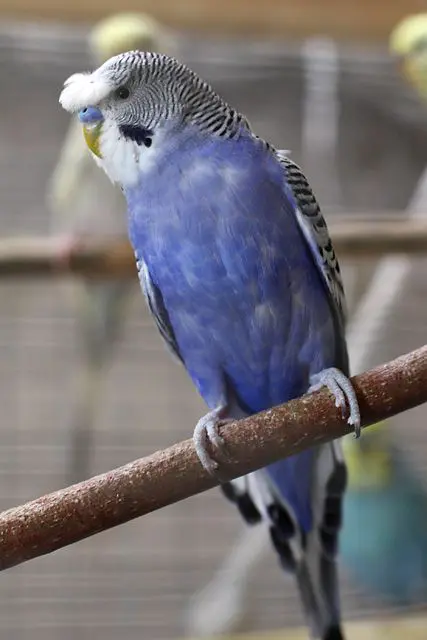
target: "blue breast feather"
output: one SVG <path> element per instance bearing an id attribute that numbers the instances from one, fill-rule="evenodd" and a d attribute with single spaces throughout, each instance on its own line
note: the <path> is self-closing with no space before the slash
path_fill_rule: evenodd
<path id="1" fill-rule="evenodd" d="M 260 411 L 303 394 L 307 390 L 309 374 L 330 366 L 340 366 L 336 361 L 337 347 L 331 309 L 325 285 L 295 218 L 293 197 L 284 180 L 283 170 L 272 154 L 256 139 L 246 134 L 236 141 L 204 138 L 187 133 L 175 143 L 166 163 L 162 162 L 135 187 L 124 192 L 128 200 L 130 238 L 137 257 L 145 262 L 152 280 L 161 294 L 185 367 L 208 406 L 214 407 L 228 391 L 232 390 L 242 408 L 248 413 Z M 302 457 L 297 456 L 294 462 L 288 460 L 288 470 Z"/>

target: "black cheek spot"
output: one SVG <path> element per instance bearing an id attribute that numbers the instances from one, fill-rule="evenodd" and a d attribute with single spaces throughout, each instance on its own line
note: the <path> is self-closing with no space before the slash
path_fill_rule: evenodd
<path id="1" fill-rule="evenodd" d="M 119 129 L 122 135 L 127 139 L 136 142 L 139 146 L 143 145 L 147 147 L 151 147 L 153 132 L 150 130 L 145 128 L 132 125 L 120 125 Z"/>

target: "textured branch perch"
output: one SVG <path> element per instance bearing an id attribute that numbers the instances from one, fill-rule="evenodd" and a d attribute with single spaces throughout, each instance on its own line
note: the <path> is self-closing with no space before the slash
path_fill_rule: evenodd
<path id="1" fill-rule="evenodd" d="M 119 239 L 103 244 L 88 243 L 87 245 L 82 245 L 73 250 L 68 261 L 59 261 L 61 239 L 55 238 L 31 237 L 13 237 L 0 239 L 0 277 L 23 276 L 27 277 L 54 276 L 72 274 L 95 278 L 108 277 L 136 277 L 135 258 L 127 239 Z"/>
<path id="2" fill-rule="evenodd" d="M 135 277 L 136 272 L 134 255 L 126 239 L 119 239 L 108 244 L 90 244 L 80 247 L 73 252 L 68 263 L 58 261 L 59 247 L 58 239 L 52 238 L 4 238 L 0 240 L 0 278 L 16 276 L 34 277 L 62 275 L 69 273 L 91 277 Z M 377 256 L 381 254 L 395 252 L 417 254 L 427 254 L 427 223 L 423 220 L 406 220 L 404 214 L 396 215 L 378 214 L 364 217 L 346 214 L 338 220 L 333 220 L 338 216 L 330 216 L 329 226 L 335 247 L 340 257 L 349 256 Z"/>
<path id="3" fill-rule="evenodd" d="M 406 216 L 402 216 L 402 220 L 394 221 L 368 220 L 362 222 L 357 219 L 337 222 L 332 221 L 328 224 L 335 249 L 340 257 L 380 256 L 386 254 L 395 253 L 422 254 L 427 255 L 427 222 L 423 220 L 408 220 Z"/>
<path id="4" fill-rule="evenodd" d="M 216 482 L 200 467 L 191 439 L 162 451 L 81 483 L 0 514 L 0 568 L 5 569 L 50 552 L 213 487 Z M 349 427 L 326 390 L 302 398 L 225 427 L 223 431 L 232 460 L 223 466 L 229 478 L 242 475 L 274 461 L 349 432 Z M 427 345 L 415 351 L 377 368 L 353 378 L 361 410 L 363 427 L 419 405 L 427 401 Z"/>

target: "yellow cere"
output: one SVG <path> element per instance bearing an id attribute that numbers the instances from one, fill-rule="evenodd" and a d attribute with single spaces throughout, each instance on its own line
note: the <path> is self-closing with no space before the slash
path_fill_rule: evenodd
<path id="1" fill-rule="evenodd" d="M 93 154 L 102 159 L 102 155 L 100 151 L 99 144 L 100 136 L 102 129 L 102 122 L 87 124 L 83 125 L 83 134 L 86 144 Z"/>

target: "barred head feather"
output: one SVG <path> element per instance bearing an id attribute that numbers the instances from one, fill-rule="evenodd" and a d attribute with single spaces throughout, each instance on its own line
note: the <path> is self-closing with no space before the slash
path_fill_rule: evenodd
<path id="1" fill-rule="evenodd" d="M 240 127 L 250 127 L 245 117 L 233 109 L 205 82 L 195 73 L 172 57 L 152 52 L 130 51 L 113 57 L 91 74 L 75 74 L 66 81 L 60 97 L 60 103 L 67 111 L 76 111 L 87 106 L 97 106 L 117 89 L 124 86 L 130 90 L 130 98 L 121 102 L 110 100 L 106 108 L 111 109 L 114 118 L 121 121 L 140 125 L 151 130 L 162 121 L 177 117 L 196 125 L 201 129 L 215 135 L 229 138 L 238 135 Z"/>

